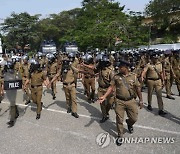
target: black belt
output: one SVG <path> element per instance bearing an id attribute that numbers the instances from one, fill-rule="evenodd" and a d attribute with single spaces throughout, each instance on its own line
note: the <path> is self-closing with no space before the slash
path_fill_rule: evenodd
<path id="1" fill-rule="evenodd" d="M 67 85 L 65 86 L 70 85 L 71 85 L 75 82 L 74 81 L 70 83 L 63 83 L 63 85 Z"/>
<path id="2" fill-rule="evenodd" d="M 31 85 L 31 88 L 36 88 L 41 86 L 43 85 L 37 85 L 35 86 Z"/>
<path id="3" fill-rule="evenodd" d="M 148 78 L 148 80 L 154 80 L 155 81 L 161 79 L 159 78 L 156 79 L 152 78 Z"/>
<path id="4" fill-rule="evenodd" d="M 135 97 L 132 96 L 128 98 L 126 98 L 119 96 L 116 95 L 116 98 L 120 100 L 127 101 L 131 100 Z"/>
<path id="5" fill-rule="evenodd" d="M 92 77 L 85 76 L 86 79 L 93 78 L 95 77 L 91 76 Z"/>
<path id="6" fill-rule="evenodd" d="M 100 88 L 108 88 L 110 85 L 103 86 L 99 85 Z"/>

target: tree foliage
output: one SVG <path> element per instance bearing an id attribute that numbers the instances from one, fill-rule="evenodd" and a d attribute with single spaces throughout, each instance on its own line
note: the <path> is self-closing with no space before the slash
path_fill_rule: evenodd
<path id="1" fill-rule="evenodd" d="M 176 42 L 177 40 L 177 38 L 180 33 L 180 1 L 178 0 L 153 0 L 149 2 L 150 3 L 146 6 L 145 11 L 146 15 L 151 17 L 153 20 L 154 37 L 158 37 L 165 38 L 163 43 L 167 43 Z"/>
<path id="2" fill-rule="evenodd" d="M 11 17 L 7 18 L 3 24 L 1 29 L 3 32 L 3 39 L 6 44 L 8 48 L 12 48 L 18 41 L 18 45 L 23 47 L 27 44 L 31 44 L 31 49 L 38 49 L 42 40 L 47 39 L 45 40 L 53 39 L 59 47 L 60 46 L 67 41 L 76 41 L 82 52 L 88 48 L 98 48 L 103 49 L 108 48 L 110 49 L 126 47 L 133 47 L 144 44 L 148 43 L 148 32 L 146 28 L 141 25 L 141 21 L 144 17 L 138 12 L 129 12 L 129 14 L 126 14 L 123 12 L 124 6 L 121 6 L 120 3 L 113 0 L 82 0 L 82 8 L 77 8 L 67 11 L 63 11 L 57 14 L 51 14 L 46 18 L 40 20 L 40 15 L 36 15 L 32 16 L 27 13 L 22 13 L 18 14 L 12 13 Z M 115 46 L 117 39 L 120 40 L 121 43 Z"/>

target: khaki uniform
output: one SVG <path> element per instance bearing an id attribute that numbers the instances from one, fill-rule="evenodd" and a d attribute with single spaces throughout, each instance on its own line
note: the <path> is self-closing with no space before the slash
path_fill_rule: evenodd
<path id="1" fill-rule="evenodd" d="M 78 73 L 76 72 L 79 72 L 77 70 L 72 68 L 73 67 L 70 67 L 70 71 L 69 69 L 67 73 L 62 73 L 62 76 L 63 86 L 65 94 L 67 106 L 67 108 L 72 110 L 73 113 L 77 113 L 77 108 L 76 93 L 75 83 L 74 80 L 75 82 L 74 72 Z"/>
<path id="2" fill-rule="evenodd" d="M 110 84 L 111 84 L 111 86 L 115 87 L 116 93 L 115 104 L 116 122 L 117 126 L 118 136 L 121 137 L 123 136 L 123 126 L 124 112 L 126 111 L 128 117 L 127 121 L 126 119 L 127 124 L 132 126 L 137 120 L 138 114 L 138 110 L 136 102 L 134 98 L 136 94 L 135 95 L 135 91 L 134 87 L 140 87 L 140 84 L 135 73 L 130 73 L 126 76 L 119 74 L 115 75 Z"/>
<path id="3" fill-rule="evenodd" d="M 110 86 L 110 82 L 112 79 L 114 75 L 114 74 L 113 70 L 111 66 L 107 67 L 103 68 L 105 69 L 100 70 L 99 74 L 98 83 L 99 87 L 98 88 L 98 98 L 102 97 L 106 92 L 108 87 Z M 104 102 L 100 104 L 103 117 L 105 117 L 106 118 L 109 114 L 109 110 L 110 110 L 112 105 L 114 102 L 114 96 L 115 95 L 111 94 L 107 97 L 106 101 L 107 99 L 107 103 L 105 100 Z"/>
<path id="4" fill-rule="evenodd" d="M 30 80 L 31 84 L 31 96 L 34 103 L 37 104 L 37 114 L 40 114 L 42 109 L 42 103 L 41 103 L 43 88 L 42 83 L 43 85 L 44 80 L 46 80 L 46 78 L 45 74 L 41 71 L 36 71 L 30 74 L 28 79 Z"/>
<path id="5" fill-rule="evenodd" d="M 15 71 L 16 72 L 20 72 L 20 68 L 21 66 L 20 62 L 16 62 L 14 67 Z"/>
<path id="6" fill-rule="evenodd" d="M 173 74 L 175 77 L 174 76 L 175 80 L 175 84 L 176 83 L 179 94 L 180 94 L 180 59 L 178 58 L 173 57 L 172 60 L 172 64 Z"/>
<path id="7" fill-rule="evenodd" d="M 166 78 L 165 83 L 165 85 L 167 96 L 170 96 L 171 94 L 171 87 L 170 78 L 172 70 L 172 67 L 168 56 L 167 58 L 165 58 L 162 63 L 162 64 L 164 71 L 165 74 L 164 74 Z"/>
<path id="8" fill-rule="evenodd" d="M 88 100 L 92 100 L 90 99 L 94 100 L 95 94 L 95 74 L 94 70 L 86 67 L 84 67 L 84 72 L 88 72 L 84 74 L 84 79 L 85 87 L 88 89 L 86 89 Z M 89 64 L 92 65 L 94 64 Z"/>
<path id="9" fill-rule="evenodd" d="M 48 66 L 47 74 L 50 81 L 54 78 L 53 77 L 57 74 L 58 67 L 57 62 L 56 62 L 52 63 L 52 64 Z M 56 80 L 51 84 L 52 94 L 54 97 L 56 93 L 57 93 L 56 88 Z"/>
<path id="10" fill-rule="evenodd" d="M 29 71 L 30 65 L 28 64 L 23 64 L 21 67 L 22 80 L 23 86 L 27 80 L 29 75 Z M 30 85 L 28 84 L 26 89 L 24 90 L 25 94 L 25 99 L 27 102 L 31 100 L 30 87 Z"/>
<path id="11" fill-rule="evenodd" d="M 74 61 L 72 64 L 73 67 L 78 68 L 79 61 L 76 57 Z M 76 88 L 77 86 L 77 82 L 78 76 L 78 72 L 76 73 L 74 73 L 75 80 L 74 80 Z"/>
<path id="12" fill-rule="evenodd" d="M 162 82 L 159 75 L 158 74 L 162 73 L 163 69 L 162 71 L 162 64 L 159 62 L 158 62 L 154 65 L 150 63 L 148 64 L 147 65 L 144 69 L 144 70 L 146 73 L 147 82 L 148 92 L 148 105 L 150 105 L 151 107 L 152 102 L 152 98 L 153 90 L 155 89 L 156 94 L 158 103 L 159 110 L 163 110 L 163 106 L 162 93 Z"/>

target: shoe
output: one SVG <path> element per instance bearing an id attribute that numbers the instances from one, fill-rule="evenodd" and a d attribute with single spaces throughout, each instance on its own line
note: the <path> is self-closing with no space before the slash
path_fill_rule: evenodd
<path id="1" fill-rule="evenodd" d="M 36 118 L 37 120 L 40 119 L 40 114 L 37 114 Z"/>
<path id="2" fill-rule="evenodd" d="M 127 118 L 126 121 L 128 128 L 130 134 L 132 134 L 134 131 L 133 126 L 129 125 L 128 126 Z"/>
<path id="3" fill-rule="evenodd" d="M 109 117 L 103 117 L 100 121 L 100 123 L 103 123 L 109 119 Z"/>
<path id="4" fill-rule="evenodd" d="M 165 111 L 161 110 L 159 110 L 158 114 L 161 116 L 163 116 L 167 114 Z"/>
<path id="5" fill-rule="evenodd" d="M 122 144 L 122 138 L 121 137 L 117 137 L 116 141 L 116 145 L 119 146 L 123 145 Z"/>
<path id="6" fill-rule="evenodd" d="M 173 95 L 175 94 L 171 92 L 170 94 Z"/>
<path id="7" fill-rule="evenodd" d="M 74 114 L 73 111 L 71 115 L 75 117 L 75 118 L 79 118 L 79 115 L 75 112 Z"/>
<path id="8" fill-rule="evenodd" d="M 170 95 L 167 95 L 166 98 L 174 100 L 176 99 Z"/>
<path id="9" fill-rule="evenodd" d="M 91 102 L 94 103 L 95 103 L 95 99 L 92 99 Z"/>
<path id="10" fill-rule="evenodd" d="M 72 112 L 71 108 L 68 108 L 67 111 L 67 113 L 71 113 Z"/>
<path id="11" fill-rule="evenodd" d="M 88 103 L 91 104 L 91 98 L 88 98 Z"/>
<path id="12" fill-rule="evenodd" d="M 51 95 L 53 96 L 53 100 L 57 99 L 56 98 L 55 94 Z"/>
<path id="13" fill-rule="evenodd" d="M 29 101 L 27 101 L 26 100 L 25 105 L 29 105 L 27 104 L 31 103 L 30 99 Z"/>
<path id="14" fill-rule="evenodd" d="M 7 127 L 13 127 L 15 123 L 15 122 L 10 120 L 10 121 L 6 123 L 10 126 Z"/>
<path id="15" fill-rule="evenodd" d="M 153 110 L 151 105 L 148 105 L 147 109 L 151 111 Z"/>
<path id="16" fill-rule="evenodd" d="M 15 119 L 17 119 L 19 117 L 19 113 L 16 113 Z"/>

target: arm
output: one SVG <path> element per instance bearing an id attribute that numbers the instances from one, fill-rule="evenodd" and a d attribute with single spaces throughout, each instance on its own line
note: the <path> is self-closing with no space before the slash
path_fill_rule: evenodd
<path id="1" fill-rule="evenodd" d="M 105 94 L 101 97 L 99 99 L 100 104 L 101 103 L 105 100 L 107 96 L 113 92 L 114 86 L 111 85 L 107 90 Z"/>

